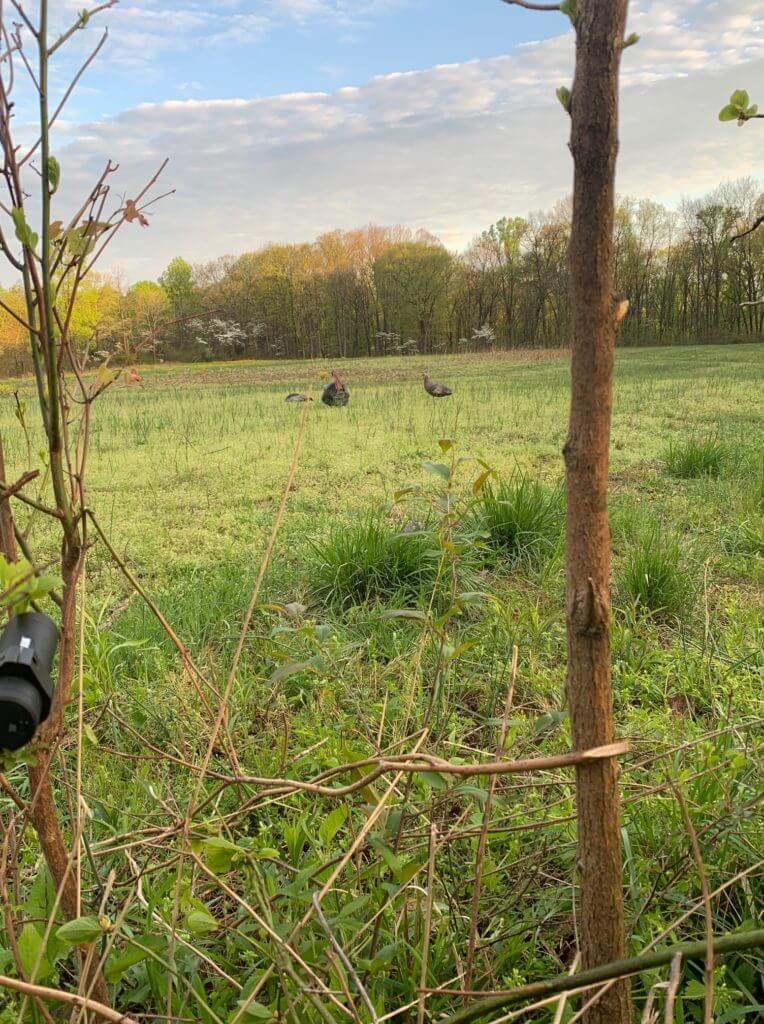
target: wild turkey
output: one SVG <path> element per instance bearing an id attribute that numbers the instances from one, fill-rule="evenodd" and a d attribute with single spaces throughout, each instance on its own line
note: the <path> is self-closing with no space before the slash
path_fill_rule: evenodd
<path id="1" fill-rule="evenodd" d="M 347 405 L 349 401 L 349 393 L 346 388 L 344 383 L 337 372 L 332 369 L 331 373 L 333 381 L 325 386 L 322 393 L 321 400 L 325 405 L 332 407 L 342 407 Z"/>
<path id="2" fill-rule="evenodd" d="M 285 397 L 285 402 L 292 403 L 300 403 L 304 402 L 313 401 L 314 400 L 310 397 L 300 393 L 290 393 Z"/>
<path id="3" fill-rule="evenodd" d="M 424 374 L 424 387 L 427 393 L 431 396 L 437 398 L 447 397 L 452 395 L 452 390 L 443 384 L 433 381 L 428 374 Z"/>

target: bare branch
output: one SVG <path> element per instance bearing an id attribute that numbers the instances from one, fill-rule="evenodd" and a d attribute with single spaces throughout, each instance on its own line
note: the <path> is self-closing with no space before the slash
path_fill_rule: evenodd
<path id="1" fill-rule="evenodd" d="M 87 12 L 87 19 L 83 20 L 82 16 L 65 32 L 58 39 L 48 50 L 48 57 L 52 56 L 70 37 L 78 31 L 84 28 L 89 21 L 99 13 L 116 5 L 120 0 L 106 0 L 108 1 Z"/>
<path id="2" fill-rule="evenodd" d="M 531 2 L 531 0 L 503 0 L 503 2 L 509 5 L 515 5 L 533 11 L 543 12 L 560 11 L 561 9 L 560 4 L 548 4 Z"/>
<path id="3" fill-rule="evenodd" d="M 105 29 L 100 40 L 71 81 L 58 105 L 49 120 L 46 131 L 49 131 L 55 123 L 80 80 L 89 66 L 93 62 L 108 38 L 108 29 Z M 28 152 L 19 162 L 20 167 L 27 163 L 35 153 L 42 143 L 42 137 L 40 137 Z"/>
<path id="4" fill-rule="evenodd" d="M 755 231 L 760 226 L 764 223 L 764 215 L 760 215 L 756 220 L 751 227 L 740 233 L 735 235 L 730 238 L 730 244 L 749 235 Z"/>
<path id="5" fill-rule="evenodd" d="M 101 1018 L 114 1024 L 136 1024 L 135 1020 L 128 1015 L 118 1012 L 95 1000 L 76 993 L 71 993 L 26 982 L 21 980 L 0 975 L 0 987 L 65 1004 L 75 1008 L 88 1010 Z"/>

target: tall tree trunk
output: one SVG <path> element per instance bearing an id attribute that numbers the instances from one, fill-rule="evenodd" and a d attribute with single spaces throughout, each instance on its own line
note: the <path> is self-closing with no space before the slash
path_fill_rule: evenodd
<path id="1" fill-rule="evenodd" d="M 618 144 L 618 75 L 628 0 L 578 0 L 576 67 L 571 103 L 571 150 L 575 166 L 572 231 L 568 250 L 573 324 L 572 341 L 572 383 L 569 434 L 564 450 L 568 500 L 566 538 L 567 554 L 566 604 L 568 639 L 567 693 L 574 746 L 581 750 L 613 742 L 614 730 L 612 705 L 609 584 L 611 548 L 607 501 L 615 329 L 613 267 L 614 177 Z M 579 926 L 583 969 L 624 958 L 625 944 L 617 762 L 607 758 L 577 768 L 578 839 L 581 903 Z M 586 1024 L 630 1024 L 632 1017 L 628 980 L 611 987 L 587 1013 Z"/>

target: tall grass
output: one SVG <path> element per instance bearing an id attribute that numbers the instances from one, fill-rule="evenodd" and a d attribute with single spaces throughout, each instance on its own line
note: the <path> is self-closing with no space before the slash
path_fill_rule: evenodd
<path id="1" fill-rule="evenodd" d="M 662 529 L 656 525 L 633 540 L 629 547 L 617 576 L 617 590 L 620 602 L 638 615 L 645 615 L 658 619 L 683 620 L 691 611 L 696 599 L 694 575 L 686 559 L 678 536 Z"/>
<path id="2" fill-rule="evenodd" d="M 543 563 L 562 548 L 565 503 L 562 488 L 558 486 L 548 486 L 522 472 L 516 470 L 511 476 L 485 488 L 477 502 L 474 512 L 475 524 L 494 554 L 502 556 L 513 564 L 524 563 L 535 565 Z"/>
<path id="3" fill-rule="evenodd" d="M 672 476 L 682 479 L 692 479 L 706 476 L 717 477 L 721 475 L 729 463 L 731 454 L 728 446 L 715 438 L 690 438 L 682 441 L 670 443 L 664 454 L 663 459 L 667 472 Z"/>
<path id="4" fill-rule="evenodd" d="M 407 534 L 395 532 L 378 512 L 359 522 L 335 527 L 323 541 L 313 544 L 313 556 L 309 571 L 309 585 L 314 597 L 324 603 L 343 609 L 360 604 L 394 599 L 404 605 L 414 605 L 427 598 L 436 584 L 441 553 L 433 537 L 421 532 Z"/>

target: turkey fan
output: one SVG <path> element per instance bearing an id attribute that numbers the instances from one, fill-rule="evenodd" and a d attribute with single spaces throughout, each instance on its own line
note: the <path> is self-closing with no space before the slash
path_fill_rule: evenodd
<path id="1" fill-rule="evenodd" d="M 325 405 L 333 407 L 342 407 L 347 405 L 349 400 L 349 393 L 346 388 L 344 383 L 337 372 L 332 369 L 331 373 L 333 381 L 325 386 L 322 393 L 321 400 Z"/>

